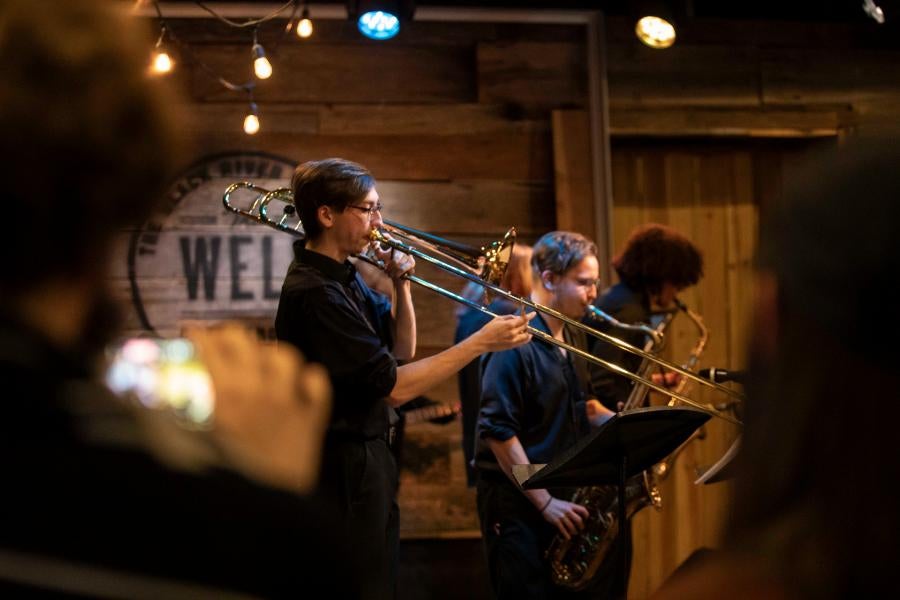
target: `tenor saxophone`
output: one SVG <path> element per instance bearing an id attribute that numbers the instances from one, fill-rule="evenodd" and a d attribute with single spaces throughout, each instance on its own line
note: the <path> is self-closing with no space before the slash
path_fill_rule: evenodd
<path id="1" fill-rule="evenodd" d="M 577 591 L 586 588 L 591 582 L 604 562 L 618 533 L 618 489 L 612 485 L 578 487 L 570 501 L 583 506 L 590 512 L 582 530 L 567 540 L 557 533 L 546 553 L 551 569 L 552 580 L 558 586 Z M 671 471 L 671 462 L 683 446 L 650 470 L 638 474 L 625 481 L 625 516 L 626 520 L 644 508 L 652 506 L 658 510 L 663 506 L 658 484 Z M 680 302 L 676 300 L 678 308 L 686 313 L 697 327 L 700 335 L 684 368 L 694 369 L 705 347 L 708 337 L 708 332 L 701 319 Z M 658 335 L 651 335 L 644 350 L 658 353 L 662 348 L 663 332 L 675 314 L 670 314 L 655 330 Z M 622 411 L 643 406 L 648 389 L 645 385 L 635 384 Z M 638 372 L 642 378 L 649 378 L 654 367 L 652 362 L 644 359 Z M 682 378 L 678 385 L 678 393 L 682 392 L 686 384 L 686 378 Z M 632 325 L 627 328 L 648 327 L 643 325 Z M 617 322 L 611 321 L 615 326 L 623 326 Z"/>

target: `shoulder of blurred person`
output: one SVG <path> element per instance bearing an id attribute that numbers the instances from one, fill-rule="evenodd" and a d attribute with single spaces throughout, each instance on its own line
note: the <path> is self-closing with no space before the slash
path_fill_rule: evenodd
<path id="1" fill-rule="evenodd" d="M 787 600 L 799 597 L 787 587 L 752 556 L 714 552 L 693 564 L 678 569 L 657 591 L 650 595 L 650 600 L 680 600 L 686 598 L 693 600 L 718 600 L 726 596 L 731 600 Z"/>
<path id="2" fill-rule="evenodd" d="M 895 567 L 900 548 L 896 532 L 900 527 L 893 487 L 900 476 L 894 441 L 900 413 L 895 395 L 898 383 L 897 320 L 888 316 L 873 321 L 872 308 L 885 305 L 888 282 L 900 269 L 900 202 L 900 176 L 896 173 L 900 155 L 895 137 L 853 137 L 811 159 L 807 167 L 800 169 L 762 221 L 750 356 L 751 366 L 732 519 L 728 531 L 729 546 L 747 553 L 805 598 L 892 597 L 900 593 Z"/>

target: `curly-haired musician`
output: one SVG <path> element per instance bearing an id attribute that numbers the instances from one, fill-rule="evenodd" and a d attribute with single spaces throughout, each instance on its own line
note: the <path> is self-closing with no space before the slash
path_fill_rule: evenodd
<path id="1" fill-rule="evenodd" d="M 412 257 L 398 251 L 375 249 L 393 283 L 393 301 L 370 289 L 348 259 L 370 247 L 370 231 L 382 227 L 381 205 L 372 175 L 362 165 L 336 158 L 299 164 L 292 179 L 294 202 L 307 237 L 295 243 L 295 256 L 283 285 L 275 323 L 277 337 L 298 347 L 310 361 L 321 363 L 328 370 L 334 390 L 334 406 L 324 449 L 320 494 L 340 512 L 368 571 L 362 575 L 362 586 L 368 598 L 394 598 L 399 542 L 399 517 L 396 499 L 399 472 L 390 448 L 395 407 L 416 398 L 484 352 L 508 348 L 528 342 L 527 320 L 516 316 L 496 317 L 483 329 L 439 354 L 415 362 L 399 363 L 412 359 L 416 348 L 415 318 L 408 279 L 403 277 L 415 267 Z"/>

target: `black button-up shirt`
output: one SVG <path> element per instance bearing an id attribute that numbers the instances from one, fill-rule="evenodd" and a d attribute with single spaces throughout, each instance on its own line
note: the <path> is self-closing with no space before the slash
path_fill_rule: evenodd
<path id="1" fill-rule="evenodd" d="M 604 291 L 593 304 L 621 322 L 626 324 L 649 323 L 652 315 L 647 295 L 631 289 L 623 283 L 619 283 Z M 606 369 L 600 365 L 591 364 L 589 368 L 592 389 L 601 403 L 611 410 L 616 411 L 618 403 L 627 401 L 633 388 L 633 384 L 631 380 Z M 637 372 L 643 360 L 637 355 L 623 350 L 598 338 L 591 337 L 590 352 L 600 358 L 618 365 L 632 372 Z M 639 348 L 643 348 L 647 337 L 644 333 L 624 330 L 615 327 L 606 322 L 598 322 L 586 316 L 583 322 L 593 328 L 621 339 Z"/>
<path id="2" fill-rule="evenodd" d="M 348 434 L 368 438 L 380 437 L 388 430 L 392 412 L 385 400 L 395 385 L 397 364 L 392 352 L 390 301 L 382 295 L 370 290 L 350 262 L 340 263 L 326 256 L 305 249 L 302 240 L 294 243 L 295 258 L 289 268 L 281 293 L 275 324 L 277 338 L 295 345 L 309 361 L 323 364 L 328 371 L 333 388 L 333 406 L 329 432 L 337 434 Z"/>
<path id="3" fill-rule="evenodd" d="M 556 456 L 576 443 L 577 439 L 589 431 L 584 404 L 584 381 L 579 379 L 577 369 L 569 352 L 565 357 L 558 347 L 534 337 L 531 343 L 512 349 L 488 355 L 483 364 L 481 407 L 476 430 L 476 467 L 491 471 L 499 470 L 499 466 L 485 439 L 487 437 L 505 441 L 515 436 L 519 439 L 531 463 L 548 463 Z M 550 334 L 549 330 L 541 315 L 531 321 L 531 326 Z"/>

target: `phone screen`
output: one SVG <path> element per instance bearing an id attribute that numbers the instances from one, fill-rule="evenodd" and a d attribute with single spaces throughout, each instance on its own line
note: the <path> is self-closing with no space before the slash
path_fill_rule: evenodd
<path id="1" fill-rule="evenodd" d="M 188 339 L 131 338 L 110 348 L 110 359 L 105 378 L 106 383 L 113 391 L 121 396 L 135 400 L 147 408 L 172 411 L 179 420 L 191 427 L 204 428 L 211 425 L 214 405 L 214 396 L 212 382 L 207 370 L 197 357 L 193 344 Z"/>

